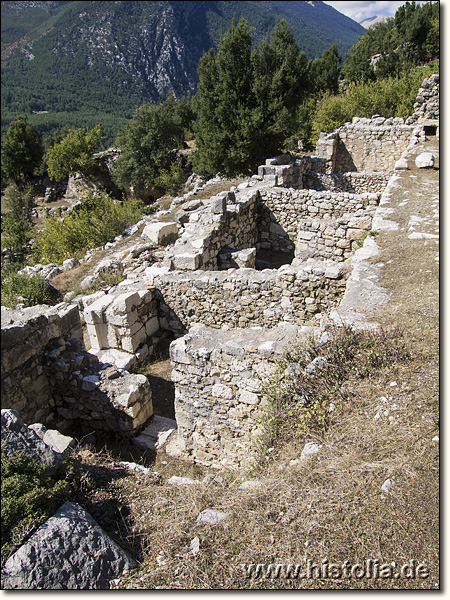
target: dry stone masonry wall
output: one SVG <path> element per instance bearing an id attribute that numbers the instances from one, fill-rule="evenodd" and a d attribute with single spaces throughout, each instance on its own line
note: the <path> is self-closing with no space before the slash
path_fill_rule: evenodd
<path id="1" fill-rule="evenodd" d="M 173 368 L 172 379 L 175 384 L 175 408 L 178 428 L 175 440 L 170 441 L 166 451 L 173 455 L 180 455 L 209 466 L 234 468 L 251 466 L 264 439 L 264 418 L 267 408 L 262 392 L 263 382 L 268 375 L 275 370 L 275 361 L 280 359 L 286 345 L 294 343 L 299 333 L 299 328 L 289 324 L 270 329 L 249 328 L 245 329 L 219 330 L 200 325 L 193 327 L 187 335 L 171 344 L 170 352 Z"/>
<path id="2" fill-rule="evenodd" d="M 84 431 L 111 430 L 127 435 L 138 432 L 153 412 L 148 380 L 124 370 L 151 355 L 159 340 L 168 331 L 178 337 L 171 345 L 178 436 L 169 443 L 167 452 L 210 465 L 231 467 L 248 465 L 264 432 L 261 423 L 265 409 L 261 383 L 280 356 L 283 348 L 321 326 L 322 318 L 337 305 L 345 289 L 352 254 L 371 233 L 374 213 L 394 169 L 400 168 L 398 158 L 425 136 L 439 133 L 439 76 L 434 76 L 422 83 L 413 115 L 407 119 L 356 118 L 331 134 L 321 134 L 314 157 L 293 158 L 288 154 L 268 159 L 251 180 L 207 200 L 189 199 L 181 203 L 173 223 L 148 223 L 143 232 L 144 243 L 133 248 L 127 257 L 126 280 L 113 289 L 82 299 L 82 318 L 91 351 L 84 350 L 78 306 L 26 310 L 19 313 L 2 308 L 2 405 L 19 411 L 24 421 L 80 423 Z M 261 269 L 260 252 L 284 252 L 291 262 L 277 269 Z"/>
<path id="3" fill-rule="evenodd" d="M 98 358 L 84 349 L 80 316 L 77 307 L 63 304 L 51 309 L 47 307 L 34 307 L 19 312 L 2 307 L 2 336 L 1 359 L 2 405 L 20 413 L 24 421 L 29 423 L 42 422 L 48 425 L 57 425 L 61 431 L 69 430 L 75 422 L 86 433 L 93 430 L 114 431 L 127 436 L 138 431 L 153 413 L 150 384 L 144 376 L 132 374 L 109 364 L 100 362 Z"/>
<path id="4" fill-rule="evenodd" d="M 332 261 L 316 261 L 312 260 L 297 266 L 284 265 L 278 269 L 266 269 L 262 271 L 256 271 L 252 269 L 232 269 L 228 271 L 180 273 L 170 272 L 157 277 L 152 281 L 160 291 L 164 302 L 178 318 L 186 331 L 195 322 L 218 328 L 225 327 L 248 327 L 255 325 L 266 328 L 274 327 L 283 321 L 301 324 L 329 310 L 336 305 L 345 287 L 347 272 Z"/>

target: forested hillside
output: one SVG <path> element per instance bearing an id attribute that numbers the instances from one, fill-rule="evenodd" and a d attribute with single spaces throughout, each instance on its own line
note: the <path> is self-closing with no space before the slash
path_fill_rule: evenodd
<path id="1" fill-rule="evenodd" d="M 286 17 L 300 49 L 311 59 L 317 58 L 334 43 L 343 57 L 364 31 L 359 25 L 322 2 L 290 2 L 274 1 L 252 2 L 172 2 L 163 1 L 91 2 L 71 2 L 2 2 L 2 136 L 14 118 L 23 113 L 43 134 L 65 125 L 76 127 L 91 127 L 101 123 L 106 145 L 112 143 L 116 133 L 137 107 L 145 101 L 160 103 L 171 89 L 177 98 L 194 94 L 198 81 L 197 69 L 201 55 L 211 47 L 217 48 L 234 15 L 238 18 L 242 15 L 247 19 L 257 44 L 272 30 L 278 20 Z"/>

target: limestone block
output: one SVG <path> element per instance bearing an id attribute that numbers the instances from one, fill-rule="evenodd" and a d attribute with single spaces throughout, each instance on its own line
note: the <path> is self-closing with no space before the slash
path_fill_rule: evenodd
<path id="1" fill-rule="evenodd" d="M 254 405 L 258 404 L 259 400 L 259 399 L 258 395 L 252 392 L 250 392 L 246 390 L 240 390 L 239 395 L 239 401 L 244 403 L 247 404 Z"/>
<path id="2" fill-rule="evenodd" d="M 97 324 L 106 322 L 105 316 L 105 312 L 108 307 L 113 303 L 115 297 L 108 295 L 103 295 L 85 308 L 83 312 L 86 324 Z"/>
<path id="3" fill-rule="evenodd" d="M 159 321 L 158 317 L 152 317 L 146 322 L 145 326 L 146 334 L 147 336 L 151 336 L 155 334 L 159 329 L 160 328 L 159 323 Z"/>
<path id="4" fill-rule="evenodd" d="M 99 350 L 110 347 L 108 339 L 109 328 L 107 324 L 103 323 L 94 324 L 86 323 L 87 332 L 88 334 L 91 348 L 95 350 Z"/>
<path id="5" fill-rule="evenodd" d="M 137 563 L 108 536 L 82 507 L 67 501 L 55 514 L 34 533 L 28 541 L 7 560 L 2 575 L 3 589 L 21 589 L 76 590 L 109 589 L 111 580 L 136 567 Z"/>
<path id="6" fill-rule="evenodd" d="M 143 325 L 139 324 L 140 328 L 132 335 L 123 335 L 119 340 L 121 345 L 121 349 L 125 351 L 134 354 L 138 350 L 139 346 L 145 342 L 147 337 L 146 330 Z"/>
<path id="7" fill-rule="evenodd" d="M 174 222 L 169 223 L 159 222 L 155 222 L 147 225 L 142 232 L 142 237 L 148 239 L 152 244 L 165 246 L 177 240 L 179 235 L 179 224 Z"/>
<path id="8" fill-rule="evenodd" d="M 408 163 L 406 158 L 401 158 L 395 163 L 394 170 L 404 170 L 408 169 Z"/>
<path id="9" fill-rule="evenodd" d="M 113 348 L 109 348 L 103 350 L 95 349 L 91 349 L 91 353 L 97 357 L 101 363 L 113 365 L 118 368 L 128 370 L 135 366 L 137 361 L 135 355 Z"/>
<path id="10" fill-rule="evenodd" d="M 175 254 L 172 259 L 172 268 L 180 270 L 196 270 L 200 267 L 201 259 L 200 254 L 186 253 L 182 253 L 178 254 Z"/>
<path id="11" fill-rule="evenodd" d="M 213 385 L 211 392 L 212 396 L 219 398 L 222 398 L 228 400 L 233 398 L 233 390 L 229 387 L 225 385 L 217 383 L 217 384 Z"/>
<path id="12" fill-rule="evenodd" d="M 211 198 L 210 203 L 210 212 L 215 215 L 221 215 L 225 214 L 226 210 L 226 196 L 215 196 Z"/>
<path id="13" fill-rule="evenodd" d="M 353 228 L 349 228 L 347 229 L 346 238 L 347 240 L 354 241 L 361 240 L 359 239 L 363 238 L 367 231 L 368 230 Z"/>
<path id="14" fill-rule="evenodd" d="M 174 430 L 177 430 L 177 422 L 174 420 L 155 415 L 149 425 L 143 430 L 141 434 L 133 439 L 133 443 L 138 447 L 143 450 L 149 449 L 154 450 L 160 449 L 166 442 Z"/>
<path id="15" fill-rule="evenodd" d="M 180 338 L 173 341 L 170 345 L 169 350 L 170 356 L 172 363 L 179 363 L 187 365 L 191 364 L 191 359 L 186 350 L 186 341 L 184 338 Z"/>
<path id="16" fill-rule="evenodd" d="M 422 153 L 416 158 L 415 163 L 418 168 L 433 168 L 435 163 L 435 159 L 434 155 L 430 152 L 426 152 Z"/>

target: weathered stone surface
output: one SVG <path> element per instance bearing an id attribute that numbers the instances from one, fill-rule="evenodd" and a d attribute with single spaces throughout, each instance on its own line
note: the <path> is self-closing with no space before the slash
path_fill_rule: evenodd
<path id="1" fill-rule="evenodd" d="M 154 415 L 153 419 L 141 433 L 137 437 L 133 438 L 133 443 L 142 450 L 157 450 L 163 447 L 171 434 L 177 427 L 177 423 L 175 420 L 160 416 Z"/>
<path id="2" fill-rule="evenodd" d="M 197 518 L 197 523 L 205 523 L 213 525 L 219 523 L 228 517 L 228 513 L 212 509 L 206 509 L 199 514 Z"/>
<path id="3" fill-rule="evenodd" d="M 425 152 L 421 154 L 415 159 L 415 163 L 418 168 L 433 168 L 435 163 L 435 158 L 433 154 L 429 152 Z"/>
<path id="4" fill-rule="evenodd" d="M 152 244 L 164 246 L 175 241 L 178 237 L 178 233 L 179 227 L 177 223 L 154 222 L 146 225 L 142 233 L 142 237 L 148 240 Z"/>
<path id="5" fill-rule="evenodd" d="M 220 330 L 199 325 L 191 328 L 189 334 L 171 343 L 172 379 L 175 384 L 175 413 L 178 426 L 177 437 L 166 446 L 166 452 L 171 455 L 176 452 L 197 462 L 211 466 L 222 467 L 250 466 L 258 451 L 256 441 L 262 433 L 261 418 L 267 408 L 262 393 L 262 380 L 271 373 L 286 347 L 311 334 L 311 328 L 304 329 L 285 323 L 271 329 L 240 329 Z M 230 351 L 238 348 L 240 352 Z"/>
<path id="6" fill-rule="evenodd" d="M 301 454 L 301 461 L 305 461 L 310 459 L 319 453 L 321 446 L 315 442 L 310 442 L 306 444 L 305 445 Z"/>
<path id="7" fill-rule="evenodd" d="M 137 564 L 129 555 L 107 536 L 92 517 L 79 505 L 67 502 L 21 547 L 7 560 L 2 573 L 3 589 L 22 589 L 26 590 L 41 589 L 89 590 L 96 589 L 109 589 L 109 581 L 135 568 Z"/>
<path id="8" fill-rule="evenodd" d="M 181 485 L 197 485 L 202 483 L 203 482 L 186 477 L 173 476 L 166 481 L 170 485 L 178 486 Z"/>
<path id="9" fill-rule="evenodd" d="M 44 442 L 47 445 L 56 453 L 62 454 L 69 448 L 75 446 L 75 440 L 71 437 L 62 434 L 56 430 L 48 429 L 43 425 L 38 423 L 29 426 Z"/>
<path id="10" fill-rule="evenodd" d="M 42 440 L 36 432 L 29 428 L 24 424 L 16 411 L 8 409 L 1 409 L 1 430 L 2 450 L 8 458 L 11 458 L 15 452 L 24 452 L 30 456 L 39 464 L 45 465 L 47 475 L 54 473 L 59 463 L 58 458 L 54 451 Z"/>

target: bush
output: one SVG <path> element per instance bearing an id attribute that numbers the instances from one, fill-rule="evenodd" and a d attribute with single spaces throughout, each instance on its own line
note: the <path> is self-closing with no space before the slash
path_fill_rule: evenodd
<path id="1" fill-rule="evenodd" d="M 37 274 L 30 276 L 24 274 L 12 273 L 2 278 L 2 306 L 15 307 L 19 300 L 19 297 L 26 299 L 28 305 L 50 304 L 54 303 L 56 296 L 55 289 L 49 285 L 48 281 L 42 276 Z"/>
<path id="2" fill-rule="evenodd" d="M 317 104 L 312 121 L 311 143 L 315 145 L 319 137 L 320 131 L 329 133 L 354 117 L 372 117 L 375 113 L 385 117 L 401 117 L 406 118 L 412 114 L 417 93 L 424 78 L 439 70 L 435 64 L 428 67 L 419 67 L 400 77 L 383 79 L 364 83 L 351 83 L 345 94 L 336 96 L 325 95 Z"/>
<path id="3" fill-rule="evenodd" d="M 142 202 L 135 200 L 122 202 L 116 201 L 104 192 L 97 197 L 91 193 L 82 201 L 80 209 L 75 211 L 63 220 L 56 217 L 51 217 L 46 220 L 44 228 L 36 237 L 36 244 L 35 253 L 37 261 L 61 263 L 65 259 L 72 257 L 81 257 L 88 249 L 100 246 L 113 241 L 116 236 L 122 233 L 127 226 L 137 222 L 142 214 Z"/>
<path id="4" fill-rule="evenodd" d="M 19 547 L 65 502 L 69 500 L 71 489 L 70 483 L 66 481 L 58 481 L 44 477 L 45 466 L 36 464 L 31 457 L 24 453 L 15 453 L 11 459 L 7 459 L 2 451 L 1 458 L 1 493 L 2 497 L 1 512 L 1 537 L 2 541 L 1 558 L 2 566 L 10 555 Z"/>

